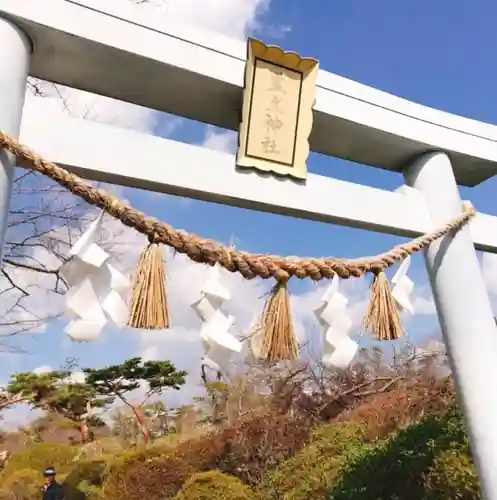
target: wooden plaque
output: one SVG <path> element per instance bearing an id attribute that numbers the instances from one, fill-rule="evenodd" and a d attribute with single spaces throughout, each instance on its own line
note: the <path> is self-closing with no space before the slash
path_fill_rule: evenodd
<path id="1" fill-rule="evenodd" d="M 312 128 L 316 78 L 320 62 L 314 59 L 301 57 L 293 52 L 285 52 L 277 46 L 268 46 L 256 39 L 248 39 L 248 57 L 245 73 L 245 83 L 243 99 L 242 121 L 240 126 L 238 150 L 235 164 L 239 167 L 254 168 L 259 170 L 302 179 L 307 177 L 306 161 L 309 154 L 309 146 L 308 139 Z"/>

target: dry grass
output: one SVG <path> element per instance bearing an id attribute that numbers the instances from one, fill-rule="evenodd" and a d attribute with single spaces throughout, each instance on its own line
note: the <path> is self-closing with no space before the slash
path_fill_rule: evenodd
<path id="1" fill-rule="evenodd" d="M 273 289 L 271 294 L 264 308 L 261 320 L 261 328 L 263 336 L 260 357 L 267 361 L 295 360 L 298 356 L 298 346 L 293 325 L 290 307 L 290 302 L 286 283 L 277 283 Z"/>
<path id="2" fill-rule="evenodd" d="M 390 284 L 384 272 L 380 272 L 374 276 L 371 286 L 371 297 L 364 321 L 364 326 L 366 330 L 370 330 L 378 340 L 395 340 L 403 337 L 403 329 L 398 309 L 391 290 Z"/>
<path id="3" fill-rule="evenodd" d="M 150 244 L 141 254 L 133 286 L 132 300 L 130 311 L 129 326 L 140 329 L 167 329 L 169 326 L 169 319 L 168 304 L 165 286 L 165 282 L 166 278 L 165 274 L 163 257 L 160 247 L 155 244 Z"/>

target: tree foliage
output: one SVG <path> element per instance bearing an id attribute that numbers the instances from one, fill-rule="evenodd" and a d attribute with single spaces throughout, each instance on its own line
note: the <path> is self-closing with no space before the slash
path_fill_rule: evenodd
<path id="1" fill-rule="evenodd" d="M 157 396 L 167 389 L 179 390 L 184 385 L 187 372 L 178 370 L 169 360 L 159 361 L 143 361 L 141 357 L 133 357 L 117 365 L 112 365 L 102 368 L 84 368 L 85 379 L 87 384 L 98 394 L 105 397 L 116 397 L 132 409 L 140 427 L 145 442 L 149 441 L 150 435 L 143 409 L 152 396 Z M 141 400 L 137 403 L 132 403 L 129 398 L 131 393 L 144 386 L 145 392 Z"/>
<path id="2" fill-rule="evenodd" d="M 71 371 L 58 370 L 39 374 L 32 372 L 25 372 L 15 373 L 7 387 L 8 393 L 26 398 L 26 400 L 32 407 L 58 413 L 72 420 L 79 421 L 88 411 L 89 404 L 93 408 L 102 408 L 113 402 L 114 397 L 99 397 L 97 392 L 92 385 L 82 382 L 76 382 L 71 379 Z"/>
<path id="3" fill-rule="evenodd" d="M 13 374 L 12 378 L 7 387 L 7 393 L 24 401 L 33 408 L 55 413 L 60 415 L 79 425 L 82 435 L 82 441 L 89 440 L 89 432 L 88 427 L 102 425 L 102 421 L 92 413 L 97 409 L 102 409 L 112 403 L 114 398 L 110 396 L 100 397 L 93 386 L 84 382 L 77 382 L 73 380 L 71 370 L 55 370 L 45 373 L 23 372 Z"/>
<path id="4" fill-rule="evenodd" d="M 144 361 L 139 357 L 133 357 L 118 365 L 113 365 L 98 369 L 94 368 L 84 368 L 83 371 L 86 377 L 86 381 L 99 395 L 117 397 L 127 404 L 129 393 L 140 388 L 144 382 L 148 387 L 145 392 L 144 404 L 154 395 L 158 395 L 168 388 L 179 390 L 184 383 L 187 372 L 183 371 L 178 371 L 170 361 Z"/>

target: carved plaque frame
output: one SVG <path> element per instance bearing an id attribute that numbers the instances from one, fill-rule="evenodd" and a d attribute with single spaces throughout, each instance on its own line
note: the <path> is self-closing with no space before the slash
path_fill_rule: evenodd
<path id="1" fill-rule="evenodd" d="M 305 180 L 307 176 L 306 164 L 309 153 L 309 138 L 313 122 L 313 107 L 315 100 L 316 79 L 320 63 L 316 59 L 304 58 L 293 52 L 286 52 L 276 46 L 269 46 L 258 40 L 249 37 L 243 98 L 242 119 L 240 126 L 236 163 L 237 167 L 250 168 Z"/>

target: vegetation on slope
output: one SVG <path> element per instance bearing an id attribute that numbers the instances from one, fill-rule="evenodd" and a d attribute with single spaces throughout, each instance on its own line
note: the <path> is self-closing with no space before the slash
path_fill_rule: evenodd
<path id="1" fill-rule="evenodd" d="M 130 426 L 125 424 L 108 427 L 107 434 L 88 444 L 44 442 L 39 434 L 13 455 L 0 475 L 0 500 L 27 500 L 39 494 L 41 470 L 49 463 L 57 466 L 69 500 L 142 500 L 145 496 L 158 500 L 343 500 L 352 499 L 411 500 L 480 499 L 480 494 L 463 420 L 457 406 L 451 380 L 436 378 L 430 360 L 407 359 L 394 366 L 369 358 L 349 372 L 316 375 L 309 367 L 294 367 L 289 371 L 268 371 L 226 383 L 212 383 L 205 399 L 197 398 L 193 406 L 176 413 L 177 423 L 161 424 L 162 433 L 150 443 L 144 443 L 141 421 L 135 427 L 135 442 L 129 442 Z M 152 420 L 163 413 L 149 412 L 146 424 L 152 430 Z M 188 415 L 189 424 L 181 425 L 179 415 Z M 125 439 L 116 434 L 118 429 L 126 430 Z"/>

